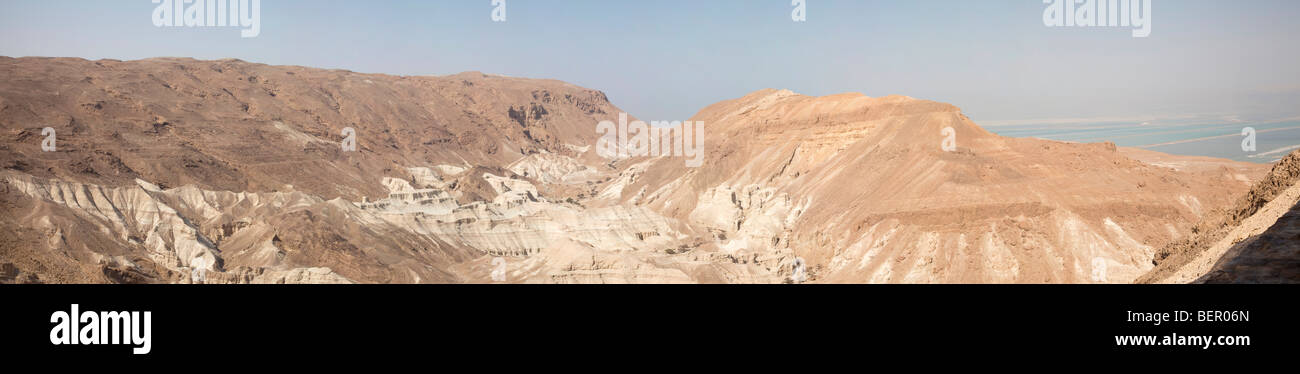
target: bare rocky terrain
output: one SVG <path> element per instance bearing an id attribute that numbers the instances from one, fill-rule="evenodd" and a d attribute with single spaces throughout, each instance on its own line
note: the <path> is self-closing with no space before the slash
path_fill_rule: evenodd
<path id="1" fill-rule="evenodd" d="M 768 89 L 706 107 L 690 120 L 705 122 L 704 167 L 689 168 L 677 157 L 602 159 L 594 149 L 597 123 L 622 113 L 602 93 L 562 82 L 467 73 L 448 76 L 404 77 L 221 60 L 161 59 L 130 61 L 0 57 L 0 282 L 85 283 L 186 283 L 199 271 L 211 283 L 781 283 L 805 274 L 811 283 L 1126 283 L 1152 271 L 1164 247 L 1195 235 L 1197 223 L 1232 204 L 1269 171 L 1269 166 L 1122 149 L 1110 144 L 1081 144 L 1001 137 L 982 129 L 952 105 L 900 96 L 873 98 L 857 94 L 812 97 Z M 57 130 L 57 151 L 42 152 L 43 127 Z M 344 128 L 356 129 L 357 152 L 343 151 Z M 956 150 L 943 151 L 946 128 L 953 129 Z"/>
<path id="2" fill-rule="evenodd" d="M 1246 190 L 1265 167 L 1200 158 L 1145 154 L 1147 162 L 1111 144 L 1078 144 L 999 137 L 980 128 L 952 105 L 897 96 L 872 98 L 857 94 L 811 97 L 771 89 L 706 108 L 693 119 L 707 122 L 713 139 L 704 170 L 684 170 L 679 162 L 651 162 L 637 182 L 623 189 L 626 201 L 641 204 L 709 230 L 720 247 L 756 254 L 792 251 L 807 260 L 815 281 L 904 283 L 1048 283 L 1130 282 L 1150 269 L 1155 248 L 1188 235 L 1193 222 Z M 956 151 L 944 152 L 940 146 L 945 127 L 956 131 Z"/>
<path id="3" fill-rule="evenodd" d="M 1276 221 L 1268 230 L 1246 242 L 1236 251 L 1218 261 L 1212 271 L 1197 279 L 1196 283 L 1245 283 L 1250 284 L 1273 283 L 1300 283 L 1300 205 L 1297 205 Z"/>
<path id="4" fill-rule="evenodd" d="M 1300 283 L 1300 222 L 1300 183 L 1300 150 L 1282 159 L 1273 166 L 1272 171 L 1229 207 L 1206 216 L 1193 230 L 1195 235 L 1169 244 L 1158 251 L 1155 260 L 1158 266 L 1137 280 L 1142 283 Z"/>

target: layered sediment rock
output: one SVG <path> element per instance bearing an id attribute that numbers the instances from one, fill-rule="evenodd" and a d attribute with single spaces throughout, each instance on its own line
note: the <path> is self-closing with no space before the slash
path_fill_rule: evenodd
<path id="1" fill-rule="evenodd" d="M 602 159 L 594 149 L 599 121 L 618 119 L 620 112 L 602 93 L 561 82 L 466 73 L 440 77 L 404 77 L 246 63 L 235 60 L 154 59 L 138 61 L 0 58 L 0 227 L 0 282 L 190 283 L 197 277 L 208 283 L 696 283 L 865 282 L 896 283 L 988 282 L 1043 283 L 1129 282 L 1150 269 L 1165 244 L 1191 236 L 1194 224 L 1245 191 L 1266 170 L 1250 164 L 1142 153 L 1105 144 L 1080 144 L 1000 137 L 981 128 L 952 105 L 900 96 L 873 98 L 855 94 L 814 97 L 768 89 L 706 107 L 691 120 L 704 123 L 704 167 L 692 168 L 676 157 Z M 57 151 L 40 150 L 42 127 L 58 130 Z M 355 140 L 356 152 L 340 146 Z"/>

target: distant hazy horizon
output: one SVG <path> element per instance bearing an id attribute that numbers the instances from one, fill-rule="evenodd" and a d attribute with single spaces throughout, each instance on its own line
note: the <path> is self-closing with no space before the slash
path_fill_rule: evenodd
<path id="1" fill-rule="evenodd" d="M 557 79 L 605 92 L 616 105 L 643 119 L 685 120 L 707 105 L 765 88 L 780 88 L 815 96 L 849 92 L 878 96 L 897 94 L 955 104 L 984 127 L 1102 123 L 1168 123 L 1193 118 L 1209 123 L 1258 123 L 1300 117 L 1300 49 L 1292 39 L 1300 33 L 1300 2 L 1281 0 L 1243 2 L 1200 0 L 1154 2 L 1152 35 L 1134 39 L 1126 28 L 1046 28 L 1043 1 L 860 1 L 808 0 L 806 22 L 793 22 L 791 1 L 668 1 L 508 0 L 507 22 L 492 22 L 492 1 L 262 1 L 260 36 L 242 39 L 235 29 L 154 27 L 152 1 L 50 1 L 14 0 L 0 5 L 0 55 L 132 59 L 169 56 L 205 59 L 236 58 L 260 63 L 346 69 L 360 72 L 405 75 L 442 75 L 473 71 L 524 77 Z"/>

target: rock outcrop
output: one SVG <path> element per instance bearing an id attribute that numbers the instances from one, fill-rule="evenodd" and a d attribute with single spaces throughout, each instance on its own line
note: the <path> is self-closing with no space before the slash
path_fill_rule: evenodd
<path id="1" fill-rule="evenodd" d="M 1227 208 L 1206 217 L 1194 228 L 1194 235 L 1161 248 L 1153 261 L 1158 266 L 1137 280 L 1142 283 L 1185 283 L 1202 282 L 1225 283 L 1300 283 L 1300 242 L 1296 228 L 1297 207 L 1300 203 L 1300 151 L 1296 151 L 1274 164 L 1271 172 Z"/>

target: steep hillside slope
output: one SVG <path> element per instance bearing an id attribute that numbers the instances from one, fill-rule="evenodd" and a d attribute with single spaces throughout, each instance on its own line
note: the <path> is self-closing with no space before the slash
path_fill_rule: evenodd
<path id="1" fill-rule="evenodd" d="M 387 191 L 374 182 L 415 165 L 441 165 L 502 167 L 525 155 L 545 152 L 572 154 L 571 146 L 594 143 L 593 123 L 616 116 L 620 110 L 610 104 L 602 93 L 557 81 L 510 78 L 471 73 L 440 77 L 403 77 L 286 66 L 272 66 L 229 60 L 154 59 L 130 62 L 0 57 L 0 125 L 5 130 L 0 167 L 39 176 L 110 185 L 128 185 L 138 178 L 166 187 L 193 185 L 212 190 L 270 192 L 292 189 L 327 198 L 383 197 Z M 57 131 L 57 152 L 41 152 L 42 128 L 49 126 Z M 344 128 L 354 128 L 357 152 L 343 152 Z"/>
<path id="2" fill-rule="evenodd" d="M 1197 281 L 1204 283 L 1242 283 L 1253 284 L 1276 283 L 1300 284 L 1300 205 L 1296 205 L 1265 232 L 1249 241 L 1240 251 L 1220 260 L 1213 270 Z"/>
<path id="3" fill-rule="evenodd" d="M 1271 172 L 1225 209 L 1208 216 L 1194 228 L 1195 235 L 1160 248 L 1154 260 L 1158 265 L 1150 272 L 1137 280 L 1141 283 L 1186 283 L 1211 280 L 1218 282 L 1263 282 L 1300 281 L 1296 275 L 1296 247 L 1300 242 L 1293 229 L 1296 207 L 1300 201 L 1300 154 L 1298 150 L 1274 164 Z M 1290 253 L 1260 254 L 1269 251 L 1286 251 L 1289 247 Z"/>

